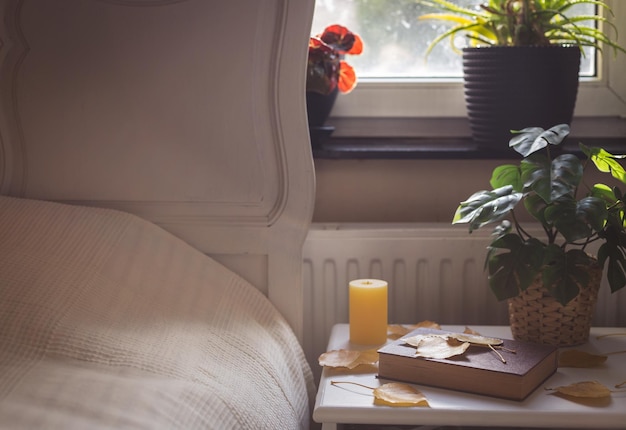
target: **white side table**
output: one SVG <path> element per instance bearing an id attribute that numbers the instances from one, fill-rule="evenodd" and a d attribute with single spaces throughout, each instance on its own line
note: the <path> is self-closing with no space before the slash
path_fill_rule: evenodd
<path id="1" fill-rule="evenodd" d="M 561 368 L 524 401 L 513 401 L 425 386 L 416 386 L 428 399 L 431 408 L 417 407 L 391 407 L 374 405 L 371 390 L 348 384 L 331 385 L 331 380 L 356 382 L 371 387 L 377 387 L 388 381 L 376 379 L 376 367 L 358 368 L 352 371 L 324 368 L 321 378 L 313 414 L 314 421 L 322 424 L 322 430 L 337 430 L 341 423 L 391 425 L 434 425 L 499 427 L 578 428 L 600 429 L 605 428 L 626 428 L 626 391 L 612 393 L 609 399 L 586 400 L 578 403 L 553 394 L 542 387 L 554 387 L 589 380 L 596 380 L 610 388 L 626 380 L 626 354 L 612 354 L 602 367 L 580 369 L 572 368 Z M 626 350 L 626 336 L 615 336 L 596 339 L 600 335 L 626 332 L 626 328 L 592 328 L 589 343 L 573 348 L 597 354 Z M 349 342 L 349 327 L 346 323 L 333 326 L 327 350 L 342 349 L 367 349 Z M 471 328 L 486 336 L 511 338 L 509 326 L 472 326 Z M 444 330 L 463 332 L 464 326 L 443 326 Z"/>

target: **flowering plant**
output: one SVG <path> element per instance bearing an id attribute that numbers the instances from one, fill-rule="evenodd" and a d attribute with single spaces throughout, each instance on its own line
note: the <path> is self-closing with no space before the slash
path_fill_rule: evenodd
<path id="1" fill-rule="evenodd" d="M 355 70 L 347 63 L 343 59 L 346 54 L 355 55 L 362 54 L 363 44 L 360 36 L 350 31 L 345 27 L 335 24 L 325 28 L 322 33 L 314 37 L 310 37 L 308 51 L 306 90 L 324 94 L 328 94 L 337 88 L 344 93 L 348 93 L 356 86 L 357 80 Z"/>

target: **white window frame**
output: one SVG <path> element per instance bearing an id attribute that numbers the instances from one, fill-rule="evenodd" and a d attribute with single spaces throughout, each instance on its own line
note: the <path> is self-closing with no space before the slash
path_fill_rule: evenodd
<path id="1" fill-rule="evenodd" d="M 466 116 L 462 82 L 449 80 L 423 82 L 415 81 L 371 81 L 360 81 L 355 89 L 350 94 L 342 94 L 338 97 L 332 112 L 332 117 L 339 118 L 363 117 L 367 118 L 376 117 L 380 118 L 399 117 L 445 118 Z M 626 54 L 620 52 L 615 58 L 611 50 L 605 50 L 604 55 L 599 54 L 599 78 L 581 78 L 577 100 L 575 116 L 598 117 L 626 117 Z M 620 31 L 618 43 L 626 47 L 626 0 L 607 1 L 615 14 L 613 21 Z"/>

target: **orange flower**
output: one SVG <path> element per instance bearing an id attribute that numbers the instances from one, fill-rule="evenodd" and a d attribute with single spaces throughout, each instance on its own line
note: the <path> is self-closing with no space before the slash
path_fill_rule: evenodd
<path id="1" fill-rule="evenodd" d="M 360 37 L 346 28 L 336 24 L 327 27 L 320 35 L 310 38 L 309 45 L 307 71 L 307 91 L 313 91 L 323 94 L 329 94 L 338 87 L 339 91 L 346 93 L 350 92 L 356 85 L 357 79 L 355 71 L 343 58 L 346 54 L 353 55 L 361 55 L 363 48 L 363 43 Z"/>

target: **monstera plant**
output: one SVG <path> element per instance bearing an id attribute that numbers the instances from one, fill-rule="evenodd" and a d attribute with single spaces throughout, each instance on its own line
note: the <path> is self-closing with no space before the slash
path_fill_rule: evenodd
<path id="1" fill-rule="evenodd" d="M 585 159 L 581 160 L 577 155 L 563 152 L 560 146 L 569 133 L 569 125 L 561 124 L 546 130 L 536 127 L 520 130 L 510 141 L 509 146 L 524 157 L 518 165 L 508 164 L 495 168 L 491 178 L 492 190 L 479 191 L 460 204 L 454 216 L 453 223 L 468 223 L 470 232 L 486 225 L 499 222 L 494 231 L 493 239 L 487 251 L 486 265 L 489 275 L 489 285 L 499 300 L 515 297 L 527 288 L 539 275 L 548 293 L 564 305 L 574 299 L 589 282 L 589 268 L 595 265 L 604 268 L 611 290 L 615 292 L 626 285 L 626 198 L 616 184 L 626 184 L 626 173 L 619 161 L 623 156 L 614 155 L 601 148 L 580 147 Z M 585 181 L 585 170 L 593 166 L 613 177 L 616 185 L 592 184 Z M 518 210 L 526 210 L 539 224 L 544 233 L 539 237 L 533 236 L 520 223 L 516 214 Z M 596 257 L 589 255 L 586 249 L 597 240 L 601 242 Z"/>

